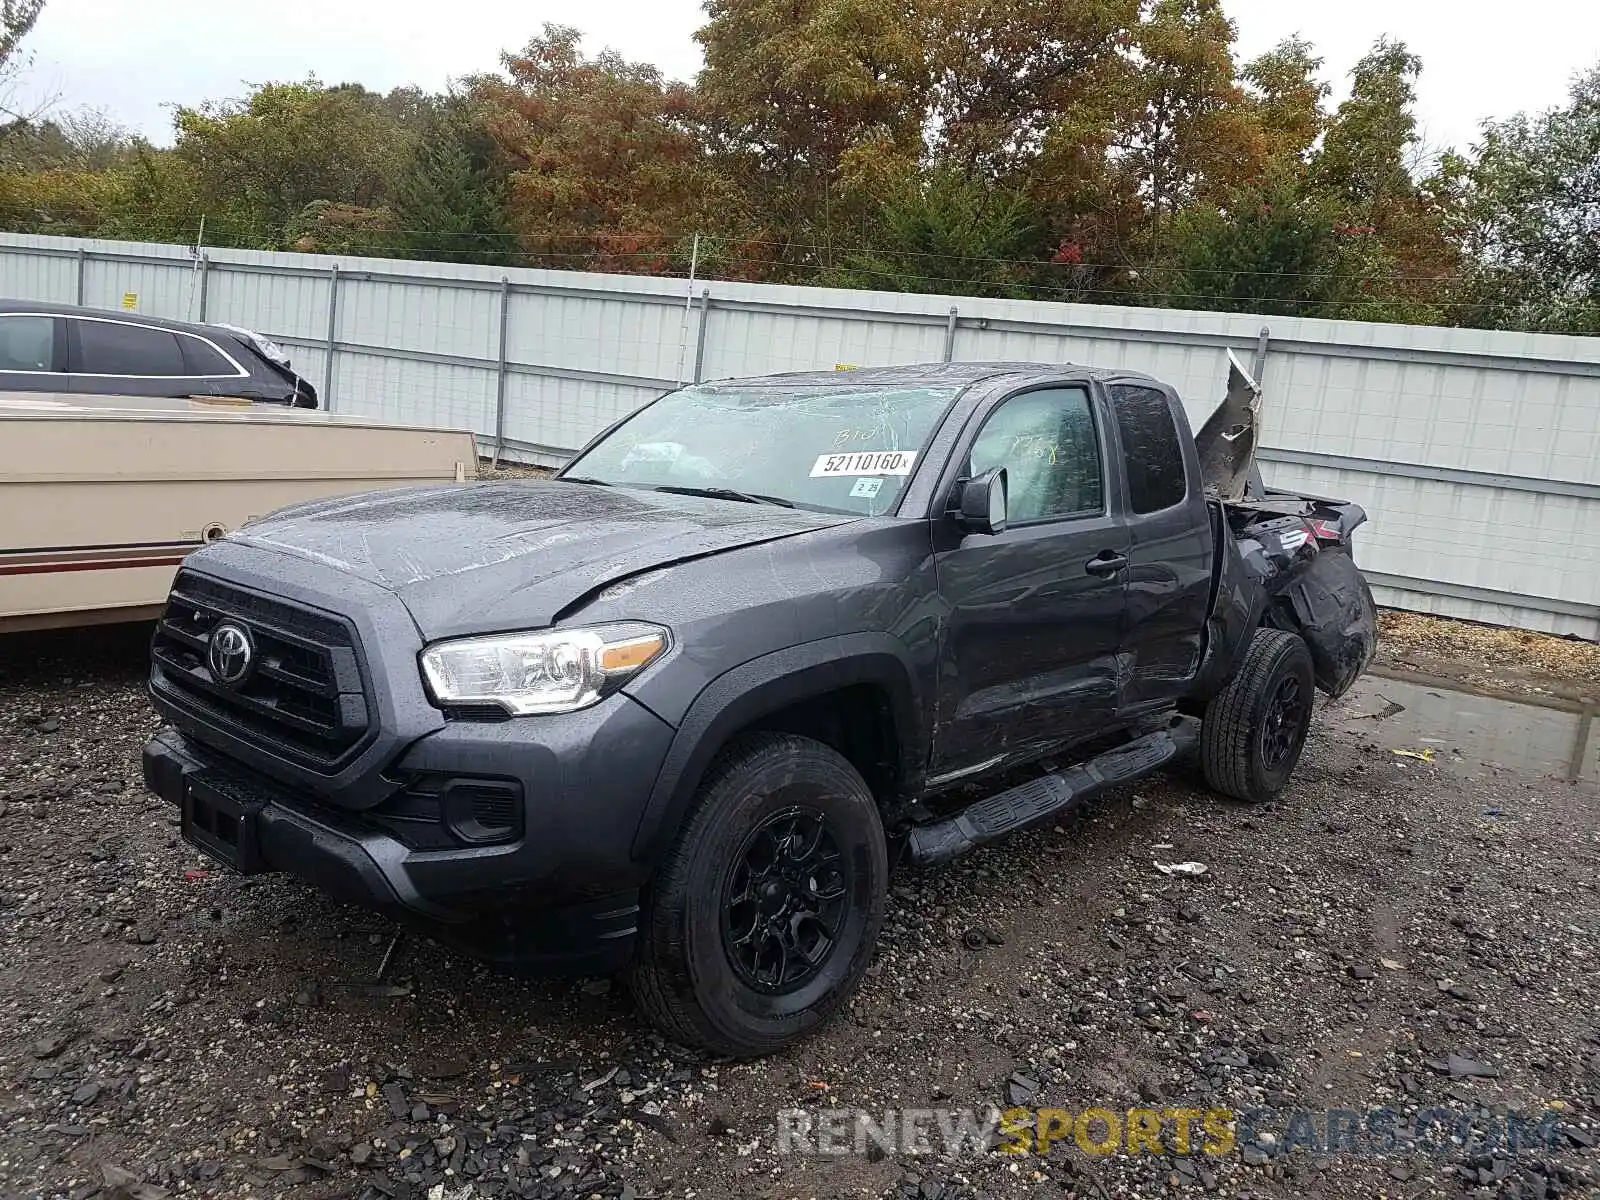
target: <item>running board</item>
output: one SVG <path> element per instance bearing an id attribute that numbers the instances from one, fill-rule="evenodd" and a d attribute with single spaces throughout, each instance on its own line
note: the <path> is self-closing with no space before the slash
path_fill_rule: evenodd
<path id="1" fill-rule="evenodd" d="M 949 819 L 914 828 L 907 837 L 907 858 L 916 866 L 944 864 L 971 850 L 1075 806 L 1112 787 L 1146 777 L 1193 747 L 1199 738 L 1200 722 L 1194 717 L 1176 717 L 1170 727 L 1142 737 L 1065 770 L 1043 776 L 978 801 Z"/>

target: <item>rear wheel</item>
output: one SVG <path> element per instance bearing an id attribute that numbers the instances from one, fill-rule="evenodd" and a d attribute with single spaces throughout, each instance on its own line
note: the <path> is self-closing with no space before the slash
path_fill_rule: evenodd
<path id="1" fill-rule="evenodd" d="M 882 921 L 888 872 L 884 834 L 872 793 L 850 763 L 826 745 L 789 734 L 761 733 L 741 740 L 721 755 L 708 773 L 682 831 L 646 896 L 637 958 L 629 973 L 629 986 L 641 1010 L 663 1033 L 681 1042 L 742 1058 L 770 1053 L 810 1031 L 827 1018 L 856 987 L 870 961 Z"/>
<path id="2" fill-rule="evenodd" d="M 1229 686 L 1208 703 L 1201 733 L 1201 762 L 1207 782 L 1214 790 L 1246 802 L 1261 802 L 1273 798 L 1285 786 L 1301 756 L 1311 721 L 1314 695 L 1313 665 L 1308 648 L 1298 635 L 1277 629 L 1258 629 Z"/>

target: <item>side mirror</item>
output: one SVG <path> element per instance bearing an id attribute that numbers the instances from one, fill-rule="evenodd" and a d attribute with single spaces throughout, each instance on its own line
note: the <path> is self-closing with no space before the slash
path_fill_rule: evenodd
<path id="1" fill-rule="evenodd" d="M 964 482 L 961 488 L 957 516 L 958 523 L 969 532 L 992 535 L 1004 532 L 1007 522 L 1008 491 L 1007 474 L 1005 467 L 996 467 Z"/>

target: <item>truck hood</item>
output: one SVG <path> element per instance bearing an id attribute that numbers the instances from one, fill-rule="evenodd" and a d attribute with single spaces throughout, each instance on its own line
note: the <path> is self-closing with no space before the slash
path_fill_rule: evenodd
<path id="1" fill-rule="evenodd" d="M 258 547 L 322 564 L 392 591 L 403 601 L 427 639 L 548 625 L 600 590 L 639 573 L 845 523 L 854 517 L 738 502 L 551 480 L 420 487 L 316 501 L 292 507 L 250 524 L 227 540 L 233 544 Z"/>

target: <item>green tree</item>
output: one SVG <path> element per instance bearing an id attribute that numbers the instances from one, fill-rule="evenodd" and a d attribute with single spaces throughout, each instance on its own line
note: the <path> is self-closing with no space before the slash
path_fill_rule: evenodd
<path id="1" fill-rule="evenodd" d="M 1174 307 L 1307 315 L 1319 314 L 1337 286 L 1331 275 L 1338 206 L 1306 176 L 1305 160 L 1327 121 L 1322 105 L 1328 89 L 1316 76 L 1322 64 L 1305 41 L 1292 38 L 1245 65 L 1236 92 L 1220 76 L 1219 34 L 1212 16 L 1210 36 L 1199 40 L 1209 51 L 1195 58 L 1209 78 L 1210 91 L 1200 91 L 1200 113 L 1223 114 L 1245 154 L 1218 164 L 1207 161 L 1212 149 L 1202 134 L 1197 152 L 1173 157 L 1194 163 L 1194 192 L 1169 217 L 1160 242 L 1152 247 L 1152 262 L 1140 271 L 1137 291 L 1150 302 Z"/>
<path id="2" fill-rule="evenodd" d="M 1118 165 L 1135 176 L 1151 229 L 1151 247 L 1159 251 L 1161 225 L 1166 217 L 1206 193 L 1223 194 L 1249 180 L 1261 164 L 1262 148 L 1259 130 L 1236 82 L 1231 47 L 1237 31 L 1221 10 L 1219 0 L 1155 0 L 1134 34 L 1138 69 L 1129 73 L 1130 99 L 1121 128 L 1122 155 Z"/>
<path id="3" fill-rule="evenodd" d="M 1246 64 L 1241 76 L 1271 159 L 1281 162 L 1303 162 L 1327 125 L 1328 116 L 1324 108 L 1330 89 L 1318 76 L 1324 64 L 1307 41 L 1294 36 Z"/>
<path id="4" fill-rule="evenodd" d="M 396 246 L 413 257 L 484 263 L 509 263 L 516 249 L 505 211 L 505 174 L 493 141 L 483 122 L 482 104 L 469 96 L 446 96 L 421 107 L 410 118 L 417 133 L 391 190 L 389 206 L 394 216 Z"/>
<path id="5" fill-rule="evenodd" d="M 1436 185 L 1417 132 L 1415 83 L 1423 64 L 1401 43 L 1381 38 L 1353 70 L 1351 96 L 1338 106 L 1309 165 L 1309 184 L 1325 191 L 1334 205 L 1336 249 L 1327 268 L 1341 283 L 1330 315 L 1363 320 L 1432 323 L 1447 319 L 1461 268 L 1460 255 L 1449 235 L 1451 219 L 1446 190 Z"/>
<path id="6" fill-rule="evenodd" d="M 22 41 L 32 30 L 43 10 L 45 0 L 0 0 L 0 69 L 14 61 Z"/>
<path id="7" fill-rule="evenodd" d="M 105 171 L 128 163 L 140 141 L 104 111 L 85 108 L 27 124 L 0 143 L 4 166 L 13 170 L 62 170 Z"/>
<path id="8" fill-rule="evenodd" d="M 1236 32 L 1216 0 L 1146 0 L 1114 42 L 1120 50 L 1105 73 L 1098 145 L 1089 122 L 1073 121 L 1080 134 L 1063 171 L 1055 154 L 1047 153 L 1036 172 L 1034 190 L 1052 198 L 1052 225 L 1060 240 L 1054 260 L 1064 267 L 1055 276 L 1069 294 L 1102 301 L 1136 297 L 1160 303 L 1159 292 L 1168 286 L 1161 272 L 1150 270 L 1173 251 L 1167 231 L 1176 214 L 1198 204 L 1218 205 L 1260 173 L 1266 154 L 1259 122 L 1236 76 L 1231 46 Z M 1047 150 L 1059 140 L 1053 131 Z"/>
<path id="9" fill-rule="evenodd" d="M 963 0 L 924 0 L 926 55 L 933 68 L 928 104 L 917 118 L 931 134 L 930 153 L 973 176 L 1001 179 L 1041 170 L 1058 179 L 1098 169 L 1106 145 L 1115 83 L 1125 72 L 1124 53 L 1139 15 L 1139 0 L 1002 0 L 978 6 Z"/>
<path id="10" fill-rule="evenodd" d="M 16 101 L 16 79 L 28 62 L 21 52 L 21 44 L 34 27 L 43 10 L 45 0 L 0 0 L 0 150 L 11 136 L 24 130 L 42 115 L 40 105 L 24 110 Z"/>
<path id="11" fill-rule="evenodd" d="M 1326 304 L 1337 297 L 1339 283 L 1331 274 L 1336 249 L 1333 204 L 1291 171 L 1280 168 L 1265 183 L 1236 191 L 1224 205 L 1198 204 L 1176 214 L 1168 232 L 1170 251 L 1165 261 L 1148 272 L 1144 290 L 1163 306 L 1304 316 L 1322 315 Z"/>
<path id="12" fill-rule="evenodd" d="M 846 248 L 840 252 L 838 266 L 824 272 L 821 281 L 830 285 L 906 291 L 1027 297 L 1031 273 L 1026 260 L 1036 257 L 1044 239 L 1035 207 L 1026 196 L 978 181 L 948 164 L 903 181 L 881 201 L 871 246 Z"/>
<path id="13" fill-rule="evenodd" d="M 898 0 L 707 0 L 708 22 L 694 35 L 704 49 L 704 66 L 695 88 L 693 113 L 717 173 L 741 199 L 734 221 L 779 242 L 824 243 L 858 216 L 867 197 L 850 182 L 861 176 L 903 172 L 916 163 L 921 151 L 927 74 L 920 17 Z M 792 261 L 811 262 L 803 249 Z"/>
<path id="14" fill-rule="evenodd" d="M 383 98 L 357 85 L 324 87 L 314 81 L 260 85 L 244 101 L 206 104 L 177 110 L 175 157 L 191 174 L 195 199 L 219 240 L 278 249 L 303 236 L 303 230 L 291 238 L 290 225 L 315 201 L 367 210 L 380 207 L 404 154 L 404 132 L 384 105 Z"/>
<path id="15" fill-rule="evenodd" d="M 1522 115 L 1486 125 L 1475 157 L 1460 166 L 1466 190 L 1464 241 L 1471 260 L 1481 265 L 1472 286 L 1485 323 L 1557 331 L 1600 333 L 1600 68 L 1599 64 L 1574 80 L 1567 104 L 1534 116 Z"/>
<path id="16" fill-rule="evenodd" d="M 1386 203 L 1410 195 L 1415 188 L 1410 169 L 1417 146 L 1415 79 L 1421 74 L 1422 62 L 1401 43 L 1382 38 L 1352 71 L 1352 95 L 1338 106 L 1312 167 L 1317 182 L 1335 193 L 1351 213 L 1378 217 Z"/>
<path id="17" fill-rule="evenodd" d="M 103 232 L 115 217 L 130 207 L 130 195 L 125 179 L 114 173 L 55 168 L 28 171 L 0 170 L 0 229 L 65 236 L 110 236 Z M 148 227 L 141 228 L 135 240 L 154 240 Z"/>

